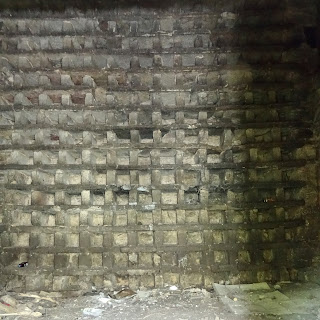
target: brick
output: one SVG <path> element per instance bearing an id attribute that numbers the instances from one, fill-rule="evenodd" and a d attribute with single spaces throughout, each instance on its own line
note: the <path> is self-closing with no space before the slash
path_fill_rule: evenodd
<path id="1" fill-rule="evenodd" d="M 177 194 L 174 192 L 163 192 L 161 195 L 161 203 L 164 204 L 177 204 Z"/>
<path id="2" fill-rule="evenodd" d="M 12 223 L 17 225 L 26 226 L 31 226 L 32 224 L 32 215 L 31 213 L 23 212 L 18 209 L 13 211 L 12 210 L 11 215 Z"/>
<path id="3" fill-rule="evenodd" d="M 30 275 L 26 278 L 26 290 L 31 291 L 51 291 L 52 289 L 52 284 L 53 276 L 51 275 L 38 275 L 34 276 Z"/>
<path id="4" fill-rule="evenodd" d="M 162 223 L 165 224 L 176 224 L 177 222 L 177 214 L 175 210 L 162 210 L 161 214 L 162 218 Z"/>
<path id="5" fill-rule="evenodd" d="M 155 276 L 153 275 L 143 275 L 140 280 L 140 286 L 144 288 L 154 288 L 155 284 Z"/>
<path id="6" fill-rule="evenodd" d="M 54 245 L 54 234 L 40 234 L 39 237 L 39 246 L 42 247 L 53 247 Z"/>
<path id="7" fill-rule="evenodd" d="M 200 266 L 203 261 L 202 260 L 202 252 L 192 252 L 188 254 L 187 258 L 190 264 L 190 265 L 195 266 Z"/>
<path id="8" fill-rule="evenodd" d="M 153 233 L 152 231 L 149 231 L 145 232 L 138 232 L 138 241 L 139 245 L 153 245 L 154 242 Z"/>
<path id="9" fill-rule="evenodd" d="M 90 267 L 88 268 L 92 267 L 92 256 L 88 253 L 84 253 L 79 255 L 79 265 L 80 269 L 82 267 Z"/>
<path id="10" fill-rule="evenodd" d="M 173 17 L 172 17 L 165 19 L 161 19 L 160 22 L 160 30 L 167 32 L 171 32 L 173 31 L 173 27 L 174 21 Z"/>
<path id="11" fill-rule="evenodd" d="M 66 238 L 66 246 L 69 247 L 79 247 L 79 234 L 67 234 L 65 240 Z"/>
<path id="12" fill-rule="evenodd" d="M 10 237 L 11 239 L 11 245 L 14 247 L 27 247 L 29 246 L 30 236 L 28 233 L 11 233 Z"/>
<path id="13" fill-rule="evenodd" d="M 148 212 L 138 212 L 137 215 L 137 223 L 143 225 L 149 225 L 153 223 L 153 218 L 152 214 L 151 214 Z"/>
<path id="14" fill-rule="evenodd" d="M 7 190 L 5 193 L 5 201 L 11 203 L 9 202 L 14 203 L 17 205 L 26 205 L 26 206 L 31 204 L 31 196 L 30 192 L 15 191 L 11 190 Z"/>
<path id="15" fill-rule="evenodd" d="M 136 253 L 133 253 L 129 254 L 129 261 L 131 265 L 137 265 L 138 263 L 138 254 Z"/>
<path id="16" fill-rule="evenodd" d="M 14 97 L 14 103 L 15 105 L 19 105 L 28 106 L 32 104 L 31 102 L 24 94 L 20 93 L 18 94 Z"/>
<path id="17" fill-rule="evenodd" d="M 98 267 L 102 267 L 103 261 L 103 259 L 102 254 L 98 253 L 94 253 L 93 255 L 92 253 L 92 266 L 98 268 Z"/>
<path id="18" fill-rule="evenodd" d="M 54 254 L 39 254 L 39 256 L 37 258 L 37 265 L 38 267 L 42 267 L 46 268 L 51 267 L 54 265 Z"/>
<path id="19" fill-rule="evenodd" d="M 139 256 L 139 264 L 144 266 L 151 267 L 153 266 L 153 254 L 151 253 L 140 253 Z"/>
<path id="20" fill-rule="evenodd" d="M 125 212 L 121 213 L 123 212 L 118 212 L 118 213 L 114 215 L 114 225 L 117 226 L 126 226 L 128 222 L 128 220 L 127 213 Z"/>
<path id="21" fill-rule="evenodd" d="M 79 289 L 79 286 L 77 284 L 78 280 L 77 277 L 73 276 L 54 276 L 53 281 L 53 291 L 64 291 L 75 290 Z"/>
<path id="22" fill-rule="evenodd" d="M 104 222 L 104 215 L 102 211 L 98 211 L 96 212 L 90 212 L 88 218 L 88 224 L 91 226 L 102 226 Z"/>
<path id="23" fill-rule="evenodd" d="M 90 247 L 102 247 L 103 245 L 103 235 L 101 234 L 91 234 L 90 237 Z"/>
<path id="24" fill-rule="evenodd" d="M 163 244 L 172 245 L 176 244 L 178 243 L 177 232 L 175 231 L 164 231 L 163 236 Z"/>
<path id="25" fill-rule="evenodd" d="M 114 253 L 113 256 L 113 262 L 114 266 L 118 267 L 119 268 L 126 268 L 128 265 L 128 255 L 125 253 Z"/>
<path id="26" fill-rule="evenodd" d="M 113 242 L 115 246 L 126 246 L 128 243 L 128 237 L 126 233 L 114 233 L 114 235 Z"/>
<path id="27" fill-rule="evenodd" d="M 189 287 L 192 286 L 201 286 L 203 282 L 203 276 L 200 274 L 194 273 L 196 274 L 186 275 L 181 275 L 181 277 L 180 282 L 183 288 Z"/>
<path id="28" fill-rule="evenodd" d="M 214 251 L 214 259 L 215 263 L 226 264 L 228 263 L 227 257 L 227 253 L 223 251 Z"/>
<path id="29" fill-rule="evenodd" d="M 188 245 L 189 244 L 199 244 L 203 243 L 203 237 L 201 232 L 189 232 L 187 236 Z"/>
<path id="30" fill-rule="evenodd" d="M 55 269 L 58 269 L 67 267 L 68 263 L 68 255 L 66 254 L 56 254 L 54 260 L 54 265 Z"/>
<path id="31" fill-rule="evenodd" d="M 163 280 L 165 284 L 170 285 L 179 285 L 180 283 L 180 277 L 179 273 L 170 273 L 168 272 L 163 274 Z"/>
<path id="32" fill-rule="evenodd" d="M 199 211 L 197 210 L 191 211 L 187 210 L 185 213 L 185 223 L 191 223 L 189 224 L 199 223 Z"/>

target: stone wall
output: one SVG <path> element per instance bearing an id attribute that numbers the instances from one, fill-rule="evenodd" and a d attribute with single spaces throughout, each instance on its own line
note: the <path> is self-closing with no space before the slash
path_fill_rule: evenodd
<path id="1" fill-rule="evenodd" d="M 214 281 L 228 280 L 232 283 L 297 279 L 299 269 L 309 265 L 318 235 L 315 226 L 318 222 L 314 214 L 319 203 L 317 168 L 318 155 L 312 127 L 313 107 L 308 99 L 310 80 L 318 61 L 317 50 L 308 46 L 305 28 L 317 24 L 314 6 L 287 1 L 230 1 L 192 5 L 180 2 L 174 6 L 128 6 L 84 12 L 68 9 L 64 12 L 34 11 L 2 11 L 1 16 L 0 98 L 1 112 L 0 125 L 1 197 L 2 207 L 0 222 L 2 285 L 18 290 L 75 291 L 90 290 L 92 285 L 108 288 L 127 286 L 132 288 L 170 285 L 210 287 Z M 21 261 L 29 261 L 28 268 L 16 268 Z"/>

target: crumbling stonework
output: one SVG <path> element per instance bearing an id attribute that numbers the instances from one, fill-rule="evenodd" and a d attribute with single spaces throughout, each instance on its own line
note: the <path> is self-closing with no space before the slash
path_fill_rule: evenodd
<path id="1" fill-rule="evenodd" d="M 312 108 L 307 104 L 308 76 L 317 62 L 317 52 L 307 44 L 303 27 L 315 24 L 314 7 L 278 1 L 213 1 L 210 5 L 186 5 L 169 6 L 164 9 L 130 7 L 82 13 L 70 10 L 65 12 L 2 12 L 0 25 L 2 37 L 1 48 L 0 145 L 2 208 L 0 222 L 2 275 L 7 288 L 52 291 L 77 291 L 97 287 L 158 287 L 168 284 L 209 287 L 218 280 L 229 280 L 233 283 L 296 279 L 299 268 L 307 266 L 312 256 L 309 242 L 308 211 L 318 205 L 317 148 L 313 141 Z M 29 261 L 28 268 L 16 268 L 20 261 Z"/>

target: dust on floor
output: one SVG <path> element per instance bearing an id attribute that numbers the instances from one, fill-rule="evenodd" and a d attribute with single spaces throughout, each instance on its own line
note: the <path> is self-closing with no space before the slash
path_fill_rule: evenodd
<path id="1" fill-rule="evenodd" d="M 98 292 L 94 290 L 76 298 L 62 298 L 61 294 L 41 292 L 24 294 L 11 292 L 1 292 L 0 297 L 0 319 L 23 320 L 41 318 L 49 320 L 65 319 L 70 320 L 114 319 L 121 320 L 187 320 L 191 319 L 198 320 L 256 320 L 260 319 L 285 320 L 320 320 L 320 286 L 313 283 L 298 284 L 294 283 L 283 283 L 276 286 L 270 286 L 266 283 L 247 285 L 214 285 L 211 291 L 198 288 L 193 288 L 181 290 L 175 286 L 158 289 L 133 291 L 129 289 L 125 289 L 118 292 Z"/>

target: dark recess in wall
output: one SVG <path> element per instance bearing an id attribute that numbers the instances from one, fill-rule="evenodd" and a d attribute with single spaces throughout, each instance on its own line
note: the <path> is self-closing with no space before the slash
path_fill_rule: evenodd
<path id="1" fill-rule="evenodd" d="M 304 32 L 306 39 L 307 43 L 310 47 L 314 49 L 316 48 L 320 49 L 320 31 L 318 26 L 310 26 L 312 27 L 307 26 L 309 27 L 304 27 Z"/>

